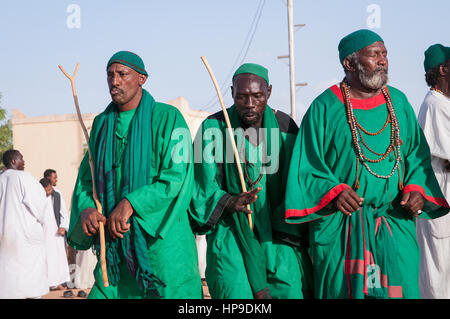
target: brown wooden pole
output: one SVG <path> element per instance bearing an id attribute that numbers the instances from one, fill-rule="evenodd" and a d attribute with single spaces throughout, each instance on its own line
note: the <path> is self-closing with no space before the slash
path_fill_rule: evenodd
<path id="1" fill-rule="evenodd" d="M 209 73 L 212 80 L 218 96 L 225 119 L 227 125 L 227 129 L 232 146 L 237 167 L 241 185 L 243 192 L 247 192 L 247 191 L 243 174 L 240 160 L 239 155 L 234 138 L 234 136 L 231 125 L 225 105 L 222 96 L 219 86 L 210 66 L 207 61 L 206 57 L 200 56 Z M 251 214 L 247 214 L 250 227 L 253 231 L 253 226 Z M 247 209 L 250 210 L 250 205 L 247 205 Z"/>
<path id="2" fill-rule="evenodd" d="M 67 74 L 60 64 L 58 66 L 65 76 L 70 80 L 72 89 L 73 96 L 77 113 L 78 119 L 82 128 L 84 134 L 88 149 L 90 170 L 91 170 L 93 193 L 93 197 L 96 207 L 97 211 L 102 215 L 102 207 L 100 202 L 98 196 L 95 185 L 94 178 L 94 167 L 92 158 L 92 154 L 89 145 L 89 135 L 86 127 L 83 121 L 79 106 L 77 95 L 75 87 L 75 78 L 79 68 L 79 64 L 77 64 L 73 75 L 71 76 Z M 104 226 L 103 222 L 99 222 L 100 249 L 100 257 L 101 267 L 103 282 L 104 287 L 108 287 L 109 283 L 107 273 L 106 258 L 105 237 L 105 233 Z"/>

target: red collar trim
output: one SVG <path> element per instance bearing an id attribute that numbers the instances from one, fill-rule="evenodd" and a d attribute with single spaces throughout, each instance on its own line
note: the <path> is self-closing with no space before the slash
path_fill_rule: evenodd
<path id="1" fill-rule="evenodd" d="M 382 93 L 380 91 L 380 94 L 374 97 L 367 99 L 358 99 L 350 98 L 353 109 L 361 109 L 368 110 L 374 108 L 375 108 L 386 103 L 386 101 Z M 344 99 L 342 95 L 342 93 L 339 86 L 335 85 L 329 88 L 344 105 Z M 386 88 L 387 92 L 389 93 L 387 86 Z"/>

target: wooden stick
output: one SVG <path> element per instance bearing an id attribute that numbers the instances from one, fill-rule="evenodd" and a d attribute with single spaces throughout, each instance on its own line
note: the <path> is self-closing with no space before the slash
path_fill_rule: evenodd
<path id="1" fill-rule="evenodd" d="M 60 64 L 58 66 L 65 76 L 70 80 L 76 109 L 79 121 L 87 143 L 89 158 L 89 162 L 91 173 L 92 178 L 93 196 L 96 207 L 98 212 L 102 215 L 102 207 L 97 195 L 94 179 L 94 168 L 91 151 L 89 145 L 89 135 L 85 125 L 82 119 L 75 87 L 75 78 L 79 68 L 79 64 L 77 64 L 73 75 L 71 76 L 67 74 Z M 105 239 L 105 235 L 104 226 L 103 222 L 99 222 L 100 249 L 100 257 L 101 267 L 103 282 L 104 287 L 108 287 L 109 283 L 107 275 L 106 258 Z"/>
<path id="2" fill-rule="evenodd" d="M 232 146 L 236 163 L 243 192 L 247 192 L 242 170 L 239 156 L 235 141 L 234 136 L 231 125 L 225 105 L 220 90 L 219 86 L 213 73 L 207 61 L 206 57 L 200 56 L 207 69 L 213 82 L 215 88 L 220 102 L 225 119 L 227 125 L 227 129 Z M 253 230 L 253 227 L 251 214 L 247 214 L 250 228 Z M 247 209 L 250 210 L 250 206 L 251 205 L 247 204 Z"/>

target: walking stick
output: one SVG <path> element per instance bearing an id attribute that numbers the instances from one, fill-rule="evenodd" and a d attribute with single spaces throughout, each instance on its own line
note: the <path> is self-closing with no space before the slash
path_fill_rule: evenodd
<path id="1" fill-rule="evenodd" d="M 247 192 L 242 170 L 239 156 L 235 141 L 234 136 L 231 125 L 225 105 L 222 96 L 221 92 L 215 77 L 207 61 L 206 57 L 200 56 L 209 73 L 212 80 L 218 96 L 222 109 L 225 119 L 227 125 L 227 129 L 232 146 L 236 163 L 243 192 Z M 250 228 L 253 230 L 253 227 L 251 214 L 247 214 Z M 247 209 L 250 210 L 250 206 L 251 205 L 247 204 Z"/>
<path id="2" fill-rule="evenodd" d="M 75 78 L 80 64 L 77 64 L 73 75 L 69 76 L 65 71 L 61 65 L 58 66 L 65 76 L 70 80 L 72 89 L 73 96 L 78 117 L 81 126 L 85 137 L 88 148 L 90 170 L 91 170 L 93 193 L 93 197 L 96 207 L 97 211 L 102 215 L 102 207 L 97 194 L 94 179 L 94 168 L 91 151 L 89 145 L 89 137 L 88 132 L 82 118 L 79 106 L 78 101 L 77 95 L 75 87 Z M 107 274 L 105 246 L 105 235 L 104 226 L 103 222 L 99 222 L 100 249 L 100 258 L 102 275 L 104 287 L 108 287 L 109 285 Z"/>

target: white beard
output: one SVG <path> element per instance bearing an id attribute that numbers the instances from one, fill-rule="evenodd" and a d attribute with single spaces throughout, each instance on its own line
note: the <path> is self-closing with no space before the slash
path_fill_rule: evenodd
<path id="1" fill-rule="evenodd" d="M 363 86 L 370 89 L 375 90 L 381 89 L 383 87 L 387 84 L 389 79 L 388 76 L 387 70 L 386 68 L 386 73 L 380 73 L 379 70 L 376 70 L 372 73 L 367 72 L 363 65 L 358 62 L 357 61 L 356 65 L 358 72 L 358 77 L 360 81 Z"/>

